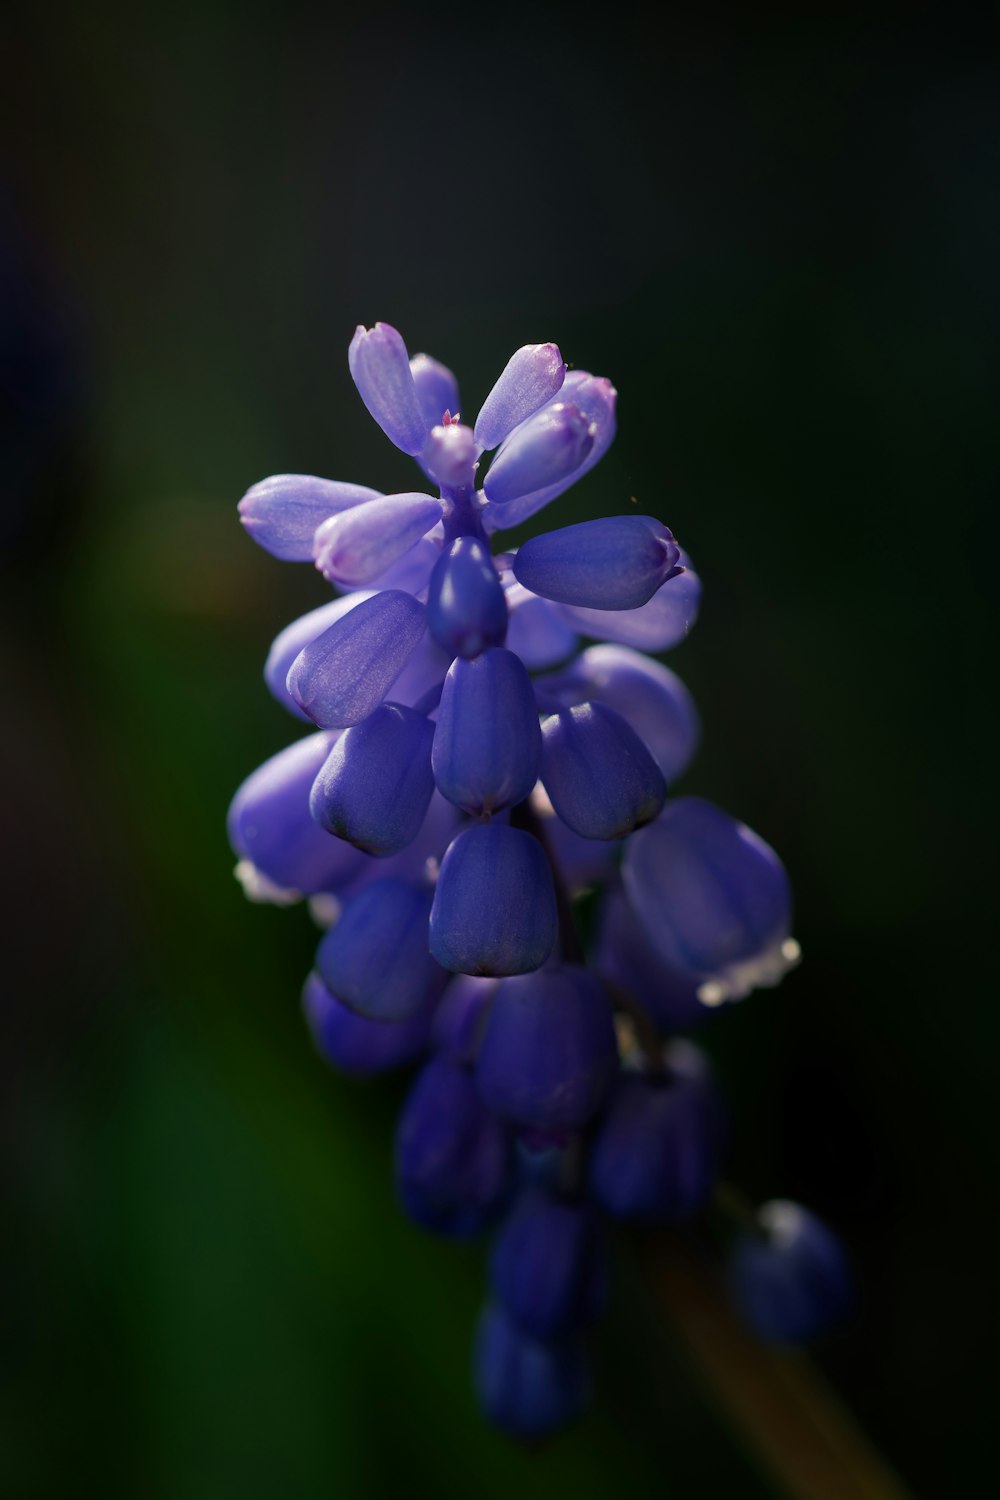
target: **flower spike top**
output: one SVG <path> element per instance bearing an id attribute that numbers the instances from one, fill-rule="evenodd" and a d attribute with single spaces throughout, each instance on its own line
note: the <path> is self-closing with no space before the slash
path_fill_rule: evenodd
<path id="1" fill-rule="evenodd" d="M 696 707 L 677 676 L 646 654 L 681 642 L 697 618 L 701 581 L 663 520 L 635 513 L 579 521 L 495 554 L 492 537 L 533 517 L 598 463 L 615 435 L 617 393 L 609 380 L 567 367 L 555 343 L 527 344 L 512 355 L 469 425 L 453 373 L 426 353 L 412 357 L 394 327 L 357 328 L 347 358 L 363 404 L 393 444 L 415 459 L 430 485 L 392 494 L 343 481 L 283 473 L 252 486 L 238 506 L 252 539 L 281 560 L 311 562 L 338 593 L 278 634 L 264 666 L 269 692 L 311 731 L 271 758 L 235 794 L 228 821 L 240 879 L 251 899 L 284 903 L 306 897 L 324 932 L 304 991 L 305 1014 L 320 1052 L 344 1072 L 373 1074 L 429 1054 L 402 1113 L 395 1156 L 399 1199 L 410 1217 L 441 1234 L 468 1238 L 510 1215 L 492 1263 L 493 1298 L 476 1339 L 476 1383 L 487 1415 L 511 1432 L 535 1436 L 576 1417 L 588 1391 L 581 1333 L 603 1305 L 603 1216 L 668 1223 L 701 1213 L 713 1193 L 724 1136 L 719 1090 L 704 1055 L 677 1038 L 756 986 L 775 984 L 797 960 L 788 877 L 774 850 L 737 820 L 699 797 L 668 795 L 695 755 L 700 731 Z M 805 1259 L 743 1251 L 738 1282 L 745 1306 L 766 1274 L 769 1310 Z M 594 941 L 582 942 L 572 911 L 575 896 L 597 888 Z"/>

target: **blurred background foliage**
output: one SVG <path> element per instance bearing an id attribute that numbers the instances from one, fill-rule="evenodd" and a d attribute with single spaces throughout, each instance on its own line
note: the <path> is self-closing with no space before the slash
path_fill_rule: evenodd
<path id="1" fill-rule="evenodd" d="M 734 1109 L 731 1174 L 752 1196 L 798 1195 L 841 1228 L 854 1249 L 865 1295 L 858 1317 L 817 1355 L 866 1428 L 918 1494 L 970 1494 L 991 1441 L 986 1309 L 996 1273 L 988 1215 L 997 1162 L 995 973 L 988 823 L 996 752 L 990 705 L 998 256 L 996 28 L 953 7 L 885 13 L 664 10 L 657 33 L 622 7 L 595 29 L 573 11 L 440 12 L 211 0 L 139 7 L 37 7 L 6 23 L 0 289 L 6 480 L 2 491 L 6 963 L 2 1058 L 6 1201 L 0 1465 L 3 1495 L 377 1497 L 407 1488 L 447 1495 L 770 1494 L 695 1382 L 627 1254 L 601 1349 L 600 1401 L 590 1424 L 541 1452 L 524 1454 L 484 1429 L 468 1389 L 468 1343 L 483 1284 L 480 1252 L 435 1243 L 404 1223 L 392 1200 L 390 1132 L 404 1082 L 364 1086 L 330 1077 L 310 1050 L 297 1002 L 316 937 L 304 912 L 250 908 L 232 878 L 223 814 L 237 782 L 296 733 L 259 681 L 266 645 L 284 622 L 325 596 L 319 577 L 259 554 L 238 529 L 234 502 L 260 476 L 288 469 L 407 489 L 415 472 L 370 423 L 347 377 L 346 347 L 356 322 L 384 319 L 458 371 L 471 415 L 515 346 L 545 338 L 619 386 L 620 436 L 607 459 L 549 512 L 553 524 L 641 505 L 669 522 L 695 559 L 707 587 L 702 621 L 670 661 L 694 690 L 705 720 L 704 750 L 683 784 L 745 818 L 789 863 L 806 963 L 781 987 L 727 1013 L 707 1034 Z"/>

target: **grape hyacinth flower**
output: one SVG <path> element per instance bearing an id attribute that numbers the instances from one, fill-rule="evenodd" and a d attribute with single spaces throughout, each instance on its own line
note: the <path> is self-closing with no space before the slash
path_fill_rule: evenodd
<path id="1" fill-rule="evenodd" d="M 306 898 L 323 932 L 302 998 L 317 1050 L 340 1071 L 364 1077 L 423 1059 L 399 1119 L 394 1166 L 401 1207 L 420 1226 L 459 1239 L 496 1229 L 487 1305 L 474 1343 L 474 1379 L 486 1416 L 516 1437 L 541 1438 L 580 1415 L 590 1387 L 586 1334 L 606 1302 L 609 1227 L 616 1221 L 683 1225 L 711 1205 L 727 1136 L 720 1089 L 704 1052 L 678 1036 L 698 1027 L 724 1003 L 776 982 L 797 961 L 788 877 L 775 851 L 739 821 L 700 797 L 672 794 L 698 749 L 699 716 L 683 682 L 652 656 L 683 641 L 697 617 L 701 586 L 690 560 L 659 517 L 634 512 L 538 532 L 518 548 L 495 547 L 494 538 L 534 517 L 598 463 L 615 435 L 617 393 L 609 380 L 567 367 L 554 343 L 526 345 L 512 356 L 471 423 L 462 423 L 456 377 L 428 354 L 410 355 L 393 327 L 357 328 L 347 358 L 362 402 L 391 442 L 419 463 L 421 488 L 391 495 L 358 484 L 285 473 L 253 485 L 238 506 L 247 533 L 279 560 L 311 562 L 338 593 L 279 633 L 264 666 L 268 691 L 309 730 L 252 773 L 234 796 L 228 824 L 239 877 L 250 899 L 284 904 Z M 845 1307 L 847 1282 L 833 1235 L 803 1211 L 770 1204 L 754 1237 L 736 1242 L 731 1277 L 735 1300 L 763 1338 L 804 1338 Z M 572 903 L 581 892 L 596 892 L 594 934 L 582 941 Z"/>

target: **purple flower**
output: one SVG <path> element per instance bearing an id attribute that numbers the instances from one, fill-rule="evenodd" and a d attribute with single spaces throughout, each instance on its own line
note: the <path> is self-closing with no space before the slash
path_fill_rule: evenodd
<path id="1" fill-rule="evenodd" d="M 316 1047 L 340 1070 L 367 1076 L 426 1057 L 401 1113 L 396 1150 L 396 1183 L 403 1209 L 421 1225 L 460 1239 L 488 1230 L 514 1204 L 491 1255 L 492 1296 L 476 1341 L 475 1376 L 486 1415 L 510 1433 L 539 1437 L 579 1415 L 589 1386 L 580 1333 L 604 1304 L 606 1246 L 600 1215 L 668 1222 L 701 1212 L 713 1194 L 724 1138 L 719 1091 L 703 1055 L 685 1042 L 656 1040 L 696 1025 L 718 1003 L 775 981 L 796 960 L 787 876 L 775 852 L 741 824 L 699 797 L 666 798 L 693 758 L 701 731 L 697 711 L 681 680 L 647 655 L 682 642 L 697 617 L 701 582 L 667 525 L 635 510 L 542 533 L 503 553 L 491 539 L 533 517 L 598 463 L 615 435 L 617 394 L 610 380 L 567 368 L 555 343 L 528 344 L 512 355 L 472 421 L 462 422 L 456 377 L 429 354 L 410 356 L 398 331 L 380 323 L 354 333 L 348 363 L 363 403 L 393 444 L 414 458 L 432 487 L 392 494 L 314 476 L 278 475 L 253 486 L 240 503 L 241 521 L 254 540 L 281 560 L 310 561 L 339 593 L 280 632 L 267 657 L 265 681 L 279 705 L 320 729 L 270 758 L 236 792 L 228 823 L 241 881 L 251 898 L 286 903 L 306 896 L 324 931 L 303 996 Z M 737 1252 L 736 1286 L 761 1331 L 804 1326 L 832 1260 L 807 1224 L 794 1255 L 757 1242 Z M 589 954 L 573 919 L 574 896 L 596 886 L 596 930 Z"/>

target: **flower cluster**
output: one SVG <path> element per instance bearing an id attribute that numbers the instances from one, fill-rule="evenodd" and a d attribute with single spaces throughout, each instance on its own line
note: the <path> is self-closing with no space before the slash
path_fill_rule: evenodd
<path id="1" fill-rule="evenodd" d="M 727 813 L 698 797 L 667 798 L 698 746 L 698 714 L 681 680 L 651 656 L 683 640 L 696 617 L 701 583 L 667 525 L 636 512 L 538 534 L 515 550 L 493 552 L 492 536 L 524 523 L 595 465 L 614 437 L 616 393 L 609 380 L 567 369 L 555 344 L 528 345 L 514 353 L 471 426 L 463 423 L 454 375 L 426 354 L 411 358 L 394 328 L 357 329 L 348 357 L 364 405 L 394 444 L 415 458 L 437 491 L 385 495 L 358 485 L 285 474 L 254 485 L 239 504 L 249 534 L 278 558 L 312 562 L 341 594 L 286 628 L 273 643 L 264 673 L 273 696 L 314 728 L 249 776 L 231 805 L 228 829 L 248 896 L 277 902 L 308 898 L 324 932 L 303 1001 L 319 1050 L 342 1071 L 366 1075 L 424 1058 L 399 1122 L 395 1172 L 403 1209 L 424 1227 L 459 1238 L 497 1229 L 490 1265 L 491 1296 L 477 1335 L 474 1366 L 481 1403 L 495 1423 L 521 1436 L 541 1435 L 574 1418 L 589 1387 L 584 1335 L 605 1301 L 608 1220 L 681 1223 L 705 1208 L 713 1194 L 725 1132 L 724 1106 L 706 1056 L 684 1034 L 724 1002 L 776 981 L 797 960 L 786 871 L 770 846 Z M 770 1204 L 733 1252 L 732 1283 L 738 1307 L 765 1338 L 801 1338 L 816 1330 L 843 1301 L 848 1277 L 838 1244 L 816 1219 L 790 1204 Z M 596 891 L 596 931 L 586 952 L 575 927 L 573 898 Z"/>

